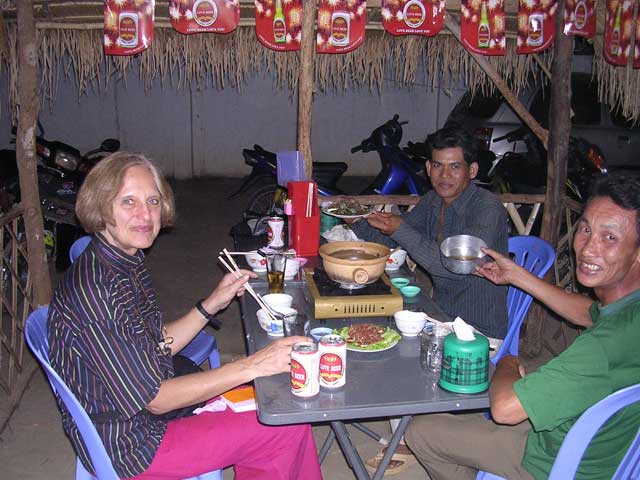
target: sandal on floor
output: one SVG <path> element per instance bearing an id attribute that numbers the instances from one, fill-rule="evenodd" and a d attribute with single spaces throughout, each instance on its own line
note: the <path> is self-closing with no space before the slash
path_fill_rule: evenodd
<path id="1" fill-rule="evenodd" d="M 392 456 L 388 466 L 384 474 L 386 476 L 396 475 L 403 472 L 412 464 L 417 462 L 416 458 L 411 454 L 407 454 L 395 452 Z M 386 451 L 387 447 L 383 447 L 375 456 L 365 461 L 366 468 L 372 473 L 376 471 Z"/>

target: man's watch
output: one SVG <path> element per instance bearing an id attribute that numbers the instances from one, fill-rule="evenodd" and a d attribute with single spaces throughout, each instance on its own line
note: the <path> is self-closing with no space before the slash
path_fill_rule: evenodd
<path id="1" fill-rule="evenodd" d="M 196 302 L 195 307 L 203 317 L 205 317 L 210 324 L 216 329 L 220 329 L 222 325 L 220 321 L 212 314 L 211 314 L 204 308 L 203 303 L 204 298 Z"/>

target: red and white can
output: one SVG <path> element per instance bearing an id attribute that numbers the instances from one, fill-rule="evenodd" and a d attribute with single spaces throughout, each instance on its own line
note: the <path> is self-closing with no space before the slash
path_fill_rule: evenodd
<path id="1" fill-rule="evenodd" d="M 274 248 L 282 248 L 284 245 L 284 222 L 283 218 L 279 217 L 269 217 L 268 220 L 268 228 L 267 232 L 268 240 L 268 246 Z"/>
<path id="2" fill-rule="evenodd" d="M 319 360 L 318 345 L 312 342 L 301 342 L 293 345 L 291 355 L 290 369 L 291 393 L 299 397 L 311 397 L 319 394 Z"/>
<path id="3" fill-rule="evenodd" d="M 323 336 L 319 343 L 319 367 L 320 385 L 325 388 L 338 388 L 344 386 L 346 382 L 346 357 L 347 353 L 345 340 L 341 336 L 332 334 Z"/>

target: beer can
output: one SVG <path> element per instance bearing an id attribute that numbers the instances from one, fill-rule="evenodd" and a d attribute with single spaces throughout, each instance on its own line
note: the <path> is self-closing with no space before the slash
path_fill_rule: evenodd
<path id="1" fill-rule="evenodd" d="M 312 342 L 300 342 L 293 345 L 291 355 L 290 369 L 291 380 L 291 393 L 299 397 L 311 397 L 319 394 L 319 362 L 318 345 Z"/>
<path id="2" fill-rule="evenodd" d="M 320 385 L 325 388 L 338 388 L 344 386 L 346 381 L 346 357 L 347 353 L 345 340 L 341 336 L 332 334 L 323 336 L 319 343 L 319 357 Z"/>
<path id="3" fill-rule="evenodd" d="M 268 238 L 268 246 L 274 248 L 282 248 L 284 245 L 284 222 L 283 218 L 279 217 L 270 217 L 267 222 L 268 226 L 267 234 Z"/>

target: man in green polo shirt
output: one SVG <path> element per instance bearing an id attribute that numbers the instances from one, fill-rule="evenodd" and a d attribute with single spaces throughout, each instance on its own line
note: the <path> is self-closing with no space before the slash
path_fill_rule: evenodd
<path id="1" fill-rule="evenodd" d="M 598 300 L 594 303 L 585 296 L 567 292 L 539 279 L 495 251 L 486 250 L 495 260 L 479 269 L 478 274 L 498 284 L 511 284 L 526 291 L 567 320 L 587 328 L 568 349 L 533 373 L 526 374 L 517 357 L 507 356 L 499 361 L 490 388 L 492 422 L 481 415 L 426 415 L 414 419 L 406 434 L 407 442 L 433 480 L 448 479 L 475 479 L 478 468 L 510 479 L 546 479 L 562 442 L 570 428 L 586 409 L 617 390 L 640 382 L 640 357 L 637 353 L 640 337 L 640 181 L 637 177 L 609 176 L 598 183 L 579 223 L 574 238 L 577 280 L 586 287 L 591 288 Z M 640 426 L 640 406 L 632 405 L 613 417 L 593 439 L 580 464 L 575 479 L 610 479 Z"/>

